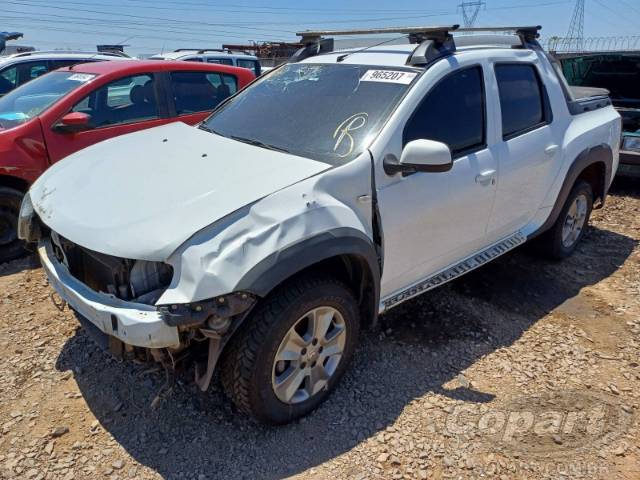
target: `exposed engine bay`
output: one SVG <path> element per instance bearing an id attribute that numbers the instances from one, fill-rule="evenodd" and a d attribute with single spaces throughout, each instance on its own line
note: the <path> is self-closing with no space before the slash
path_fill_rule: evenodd
<path id="1" fill-rule="evenodd" d="M 171 281 L 173 270 L 170 265 L 160 262 L 125 259 L 104 254 L 81 247 L 51 231 L 51 238 L 55 254 L 59 261 L 65 265 L 73 276 L 95 291 L 112 295 L 120 299 L 150 305 L 154 305 Z"/>

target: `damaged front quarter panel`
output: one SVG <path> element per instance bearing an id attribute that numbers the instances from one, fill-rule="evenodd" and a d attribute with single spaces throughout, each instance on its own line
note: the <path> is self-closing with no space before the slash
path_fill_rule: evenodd
<path id="1" fill-rule="evenodd" d="M 363 158 L 333 169 L 274 193 L 235 212 L 195 234 L 166 261 L 174 268 L 174 279 L 157 303 L 165 305 L 190 303 L 240 290 L 255 294 L 251 289 L 241 288 L 243 278 L 257 265 L 269 257 L 277 263 L 279 253 L 296 244 L 339 228 L 352 230 L 360 237 L 372 243 L 371 204 L 357 201 L 359 197 L 371 194 L 370 167 L 368 155 L 363 154 Z M 340 177 L 339 183 L 333 175 Z"/>
<path id="2" fill-rule="evenodd" d="M 367 154 L 361 160 L 333 169 L 272 194 L 233 213 L 195 234 L 166 261 L 175 269 L 172 282 L 157 303 L 166 323 L 186 330 L 196 328 L 208 341 L 207 367 L 203 375 L 196 369 L 196 383 L 204 392 L 208 387 L 223 349 L 259 301 L 259 297 L 268 293 L 264 288 L 254 292 L 244 281 L 256 266 L 262 263 L 278 265 L 286 261 L 284 253 L 290 247 L 337 230 L 349 230 L 372 251 L 371 204 L 357 200 L 371 193 L 370 165 Z M 341 183 L 335 180 L 334 175 L 340 175 Z M 316 258 L 318 252 L 308 256 Z M 370 262 L 377 264 L 377 257 Z"/>

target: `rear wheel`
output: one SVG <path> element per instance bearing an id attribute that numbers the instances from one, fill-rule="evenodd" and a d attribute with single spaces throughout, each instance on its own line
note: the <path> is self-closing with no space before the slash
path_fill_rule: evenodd
<path id="1" fill-rule="evenodd" d="M 24 243 L 18 237 L 17 233 L 18 219 L 23 193 L 17 190 L 7 187 L 0 187 L 0 263 L 6 262 L 17 258 L 25 254 Z"/>
<path id="2" fill-rule="evenodd" d="M 539 249 L 544 255 L 553 259 L 564 259 L 572 254 L 584 234 L 588 224 L 593 205 L 593 192 L 589 183 L 579 180 L 574 186 L 567 199 L 556 221 L 550 230 L 546 232 L 537 241 Z"/>
<path id="3" fill-rule="evenodd" d="M 288 282 L 270 295 L 258 306 L 231 344 L 223 359 L 221 377 L 226 392 L 240 410 L 266 423 L 281 424 L 306 415 L 326 399 L 345 371 L 355 348 L 359 331 L 359 317 L 356 299 L 348 287 L 331 277 L 319 276 L 307 276 Z"/>

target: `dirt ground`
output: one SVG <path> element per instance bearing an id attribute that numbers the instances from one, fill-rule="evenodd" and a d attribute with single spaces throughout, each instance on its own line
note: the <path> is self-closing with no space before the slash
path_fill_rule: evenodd
<path id="1" fill-rule="evenodd" d="M 97 348 L 68 310 L 60 311 L 52 304 L 48 283 L 32 258 L 0 266 L 0 478 L 41 479 L 270 478 L 294 477 L 302 479 L 429 478 L 565 478 L 640 479 L 640 182 L 617 182 L 605 209 L 595 213 L 589 231 L 575 256 L 562 263 L 541 261 L 522 248 L 448 285 L 401 306 L 383 318 L 381 329 L 364 333 L 354 364 L 334 395 L 315 413 L 291 425 L 278 428 L 261 426 L 237 414 L 216 383 L 207 394 L 199 392 L 191 381 L 192 370 L 180 375 L 173 391 L 154 401 L 165 382 L 164 374 L 146 365 L 119 363 Z"/>

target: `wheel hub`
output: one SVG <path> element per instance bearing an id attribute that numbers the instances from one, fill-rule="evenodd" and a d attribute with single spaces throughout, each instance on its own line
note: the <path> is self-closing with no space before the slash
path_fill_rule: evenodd
<path id="1" fill-rule="evenodd" d="M 287 332 L 278 349 L 274 361 L 272 377 L 272 385 L 274 392 L 280 401 L 289 404 L 300 403 L 310 398 L 322 390 L 336 371 L 346 344 L 346 324 L 340 312 L 332 307 L 319 307 L 308 312 L 294 323 L 293 327 Z"/>
<path id="2" fill-rule="evenodd" d="M 562 231 L 562 242 L 565 247 L 568 248 L 572 247 L 577 241 L 585 226 L 588 206 L 588 201 L 585 195 L 578 195 L 574 200 L 567 212 Z"/>

